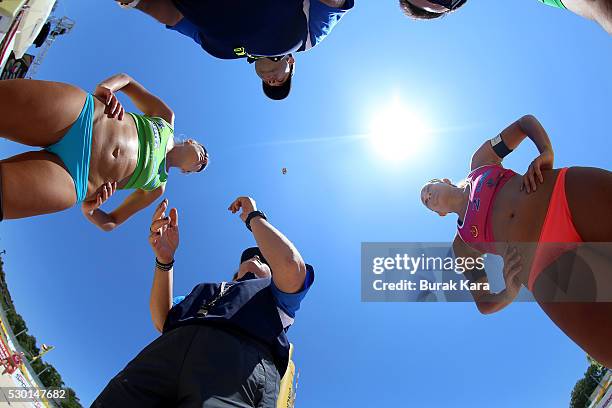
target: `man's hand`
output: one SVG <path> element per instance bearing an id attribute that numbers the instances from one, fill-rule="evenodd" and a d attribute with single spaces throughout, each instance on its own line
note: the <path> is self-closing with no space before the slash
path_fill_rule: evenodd
<path id="1" fill-rule="evenodd" d="M 249 197 L 239 197 L 229 206 L 228 210 L 234 214 L 242 209 L 240 216 L 243 222 L 246 222 L 247 216 L 252 212 L 257 210 L 255 200 Z"/>
<path id="2" fill-rule="evenodd" d="M 150 228 L 149 242 L 158 260 L 162 263 L 171 263 L 174 259 L 174 255 L 179 244 L 178 213 L 176 208 L 171 209 L 169 217 L 165 217 L 165 212 L 168 206 L 168 200 L 164 199 L 156 209 L 152 218 L 152 222 Z"/>
<path id="3" fill-rule="evenodd" d="M 83 213 L 86 215 L 90 215 L 97 209 L 113 195 L 117 188 L 117 182 L 107 182 L 101 186 L 98 190 L 94 199 L 88 201 L 84 201 L 81 208 Z"/>

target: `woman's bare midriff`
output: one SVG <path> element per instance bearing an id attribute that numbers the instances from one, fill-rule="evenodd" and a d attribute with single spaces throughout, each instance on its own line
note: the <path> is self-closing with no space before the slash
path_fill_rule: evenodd
<path id="1" fill-rule="evenodd" d="M 136 167 L 138 156 L 138 136 L 136 126 L 131 116 L 125 113 L 123 120 L 111 119 L 104 114 L 104 105 L 96 99 L 95 106 L 88 187 L 87 199 L 91 199 L 101 185 L 107 182 L 117 182 L 118 189 L 124 186 L 129 180 Z"/>
<path id="2" fill-rule="evenodd" d="M 508 244 L 515 245 L 519 251 L 522 260 L 523 268 L 520 279 L 524 284 L 528 283 L 530 267 L 540 234 L 546 215 L 559 170 L 546 170 L 542 172 L 544 180 L 542 184 L 538 182 L 536 191 L 529 194 L 521 190 L 523 179 L 522 175 L 516 175 L 507 182 L 497 194 L 492 209 L 493 215 L 491 220 L 498 253 L 504 253 Z"/>

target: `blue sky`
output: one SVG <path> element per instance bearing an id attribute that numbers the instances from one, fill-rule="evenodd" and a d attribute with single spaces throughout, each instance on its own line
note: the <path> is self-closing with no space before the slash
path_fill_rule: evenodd
<path id="1" fill-rule="evenodd" d="M 394 1 L 362 0 L 321 45 L 300 57 L 291 98 L 278 104 L 264 99 L 252 69 L 243 61 L 220 61 L 208 56 L 188 39 L 165 29 L 146 16 L 118 8 L 112 0 L 63 0 L 58 11 L 77 20 L 73 33 L 56 41 L 37 77 L 71 83 L 92 91 L 96 83 L 112 74 L 126 71 L 167 101 L 176 112 L 176 133 L 201 140 L 212 154 L 211 168 L 201 175 L 171 174 L 166 195 L 180 213 L 181 243 L 175 268 L 175 294 L 186 294 L 197 282 L 226 280 L 237 267 L 240 251 L 254 241 L 241 222 L 225 209 L 237 195 L 252 195 L 274 224 L 292 240 L 317 273 L 316 284 L 304 302 L 289 336 L 296 345 L 296 362 L 300 372 L 298 407 L 452 406 L 457 407 L 557 407 L 567 406 L 571 389 L 586 367 L 585 355 L 533 304 L 514 304 L 498 314 L 481 317 L 473 304 L 361 303 L 360 298 L 360 243 L 365 241 L 420 242 L 453 240 L 454 218 L 441 219 L 421 206 L 418 193 L 425 180 L 441 176 L 459 179 L 467 175 L 470 155 L 483 142 L 525 113 L 535 114 L 547 128 L 556 151 L 556 167 L 578 165 L 610 168 L 609 98 L 612 92 L 612 41 L 599 27 L 568 12 L 541 5 L 537 0 L 473 1 L 455 15 L 436 22 L 419 23 L 403 18 Z M 152 209 L 147 209 L 110 234 L 97 230 L 74 208 L 60 214 L 0 223 L 0 248 L 6 249 L 5 268 L 15 304 L 38 340 L 58 347 L 47 356 L 87 405 L 137 352 L 156 337 L 147 307 L 154 258 L 146 240 Z M 366 134 L 372 117 L 396 95 L 422 115 L 433 130 L 424 149 L 404 162 L 392 164 L 373 153 L 368 141 L 355 136 Z M 528 141 L 506 160 L 506 165 L 522 173 L 537 152 Z M 2 158 L 24 151 L 23 147 L 0 140 Z M 127 193 L 121 192 L 105 208 L 115 206 Z"/>

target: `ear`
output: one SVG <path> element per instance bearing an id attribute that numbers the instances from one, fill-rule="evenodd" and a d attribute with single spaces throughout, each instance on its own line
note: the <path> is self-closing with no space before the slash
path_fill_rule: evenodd
<path id="1" fill-rule="evenodd" d="M 295 57 L 294 59 L 293 55 L 289 55 L 287 59 L 287 62 L 290 64 L 295 64 Z"/>

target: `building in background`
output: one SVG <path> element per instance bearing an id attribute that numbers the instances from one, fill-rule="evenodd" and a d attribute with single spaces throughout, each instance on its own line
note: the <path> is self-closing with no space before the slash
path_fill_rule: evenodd
<path id="1" fill-rule="evenodd" d="M 599 381 L 598 385 L 591 395 L 590 399 L 591 403 L 588 408 L 612 408 L 612 371 L 608 370 L 601 381 Z"/>
<path id="2" fill-rule="evenodd" d="M 57 0 L 0 0 L 0 79 L 32 78 L 38 68 L 44 59 L 48 50 L 56 38 L 69 32 L 74 25 L 73 21 L 66 17 L 56 17 L 52 15 L 57 4 Z M 33 48 L 38 50 L 35 56 Z"/>

